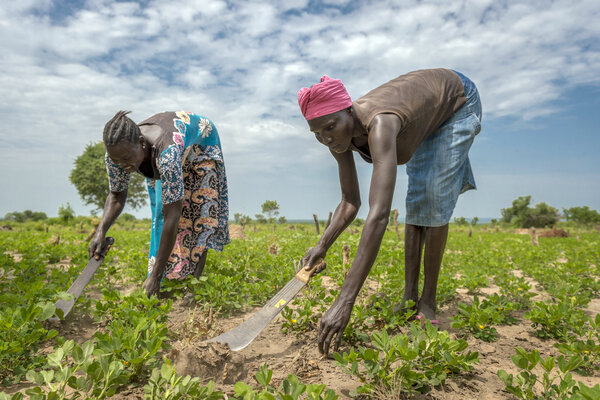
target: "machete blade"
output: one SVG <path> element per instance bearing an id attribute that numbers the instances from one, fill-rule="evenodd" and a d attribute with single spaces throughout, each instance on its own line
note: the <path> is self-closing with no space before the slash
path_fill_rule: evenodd
<path id="1" fill-rule="evenodd" d="M 296 295 L 307 283 L 311 276 L 312 272 L 318 269 L 322 262 L 318 262 L 309 271 L 303 268 L 273 297 L 259 310 L 238 326 L 214 338 L 207 341 L 214 342 L 227 343 L 233 351 L 237 351 L 241 350 L 250 344 Z"/>
<path id="2" fill-rule="evenodd" d="M 85 268 L 66 292 L 73 295 L 72 299 L 68 300 L 59 299 L 55 304 L 56 309 L 59 309 L 63 311 L 63 320 L 70 311 L 85 287 L 89 282 L 104 259 L 110 248 L 114 243 L 114 238 L 110 237 L 106 237 L 105 242 L 105 247 L 99 259 L 97 260 L 93 257 L 91 257 Z M 59 317 L 55 315 L 55 316 L 49 319 L 52 321 L 59 321 Z"/>

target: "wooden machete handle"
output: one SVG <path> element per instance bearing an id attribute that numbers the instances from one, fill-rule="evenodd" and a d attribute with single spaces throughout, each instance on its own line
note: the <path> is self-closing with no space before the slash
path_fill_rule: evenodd
<path id="1" fill-rule="evenodd" d="M 311 276 L 314 271 L 324 263 L 324 259 L 319 259 L 310 269 L 306 270 L 304 265 L 300 270 L 295 276 L 298 279 L 305 283 L 307 283 Z"/>
<path id="2" fill-rule="evenodd" d="M 105 257 L 108 252 L 113 244 L 114 244 L 114 240 L 115 241 L 113 237 L 106 237 L 105 240 L 105 248 L 103 249 L 101 257 Z"/>

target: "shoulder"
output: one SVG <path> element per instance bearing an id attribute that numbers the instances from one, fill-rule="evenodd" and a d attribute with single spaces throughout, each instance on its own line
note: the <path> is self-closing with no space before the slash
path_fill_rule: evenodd
<path id="1" fill-rule="evenodd" d="M 400 118 L 396 115 L 387 113 L 388 114 L 377 114 L 372 120 L 369 126 L 368 140 L 369 146 L 372 152 L 378 149 L 396 149 L 396 142 L 402 126 Z"/>

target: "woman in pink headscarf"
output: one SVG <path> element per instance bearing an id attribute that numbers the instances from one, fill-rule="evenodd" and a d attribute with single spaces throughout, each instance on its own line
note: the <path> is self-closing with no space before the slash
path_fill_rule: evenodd
<path id="1" fill-rule="evenodd" d="M 320 351 L 326 354 L 334 337 L 337 350 L 357 296 L 376 258 L 389 218 L 396 178 L 397 165 L 405 164 L 409 180 L 406 201 L 405 256 L 405 290 L 402 301 L 395 309 L 400 312 L 408 311 L 408 300 L 414 302 L 418 318 L 435 324 L 437 282 L 448 233 L 448 224 L 460 193 L 476 188 L 468 156 L 468 152 L 475 136 L 481 129 L 481 104 L 475 84 L 463 75 L 448 69 L 432 69 L 411 72 L 385 83 L 353 102 L 341 81 L 324 76 L 318 84 L 299 90 L 298 99 L 301 110 L 317 140 L 328 147 L 338 164 L 342 198 L 328 227 L 317 244 L 307 252 L 302 261 L 307 270 L 325 258 L 327 251 L 341 233 L 355 218 L 360 206 L 359 187 L 353 153 L 357 152 L 366 162 L 374 164 L 369 195 L 369 209 L 355 258 L 337 299 L 321 320 L 318 342 Z M 418 294 L 418 283 L 423 247 L 424 251 L 424 286 L 420 298 Z"/>

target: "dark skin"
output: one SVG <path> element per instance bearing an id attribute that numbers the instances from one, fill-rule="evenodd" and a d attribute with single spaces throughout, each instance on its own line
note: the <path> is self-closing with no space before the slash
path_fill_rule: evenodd
<path id="1" fill-rule="evenodd" d="M 419 144 L 411 141 L 400 134 L 401 120 L 395 114 L 378 114 L 366 130 L 351 107 L 340 111 L 313 119 L 308 121 L 309 127 L 319 142 L 329 147 L 331 154 L 337 160 L 342 198 L 334 213 L 330 224 L 315 247 L 308 250 L 302 261 L 307 269 L 325 257 L 328 250 L 342 232 L 355 218 L 361 205 L 358 180 L 352 151 L 354 147 L 368 150 L 374 163 L 369 195 L 369 209 L 355 258 L 342 287 L 339 296 L 321 320 L 318 341 L 319 352 L 327 355 L 333 342 L 335 352 L 339 348 L 343 332 L 349 321 L 354 303 L 377 256 L 389 219 L 398 166 L 408 162 Z M 418 305 L 417 311 L 427 319 L 435 319 L 437 282 L 447 236 L 448 225 L 437 227 L 425 227 L 406 224 L 405 285 L 404 301 L 411 300 Z M 418 296 L 418 281 L 423 247 L 425 247 L 424 261 L 425 275 L 424 290 L 419 300 Z M 402 303 L 400 308 L 406 308 Z"/>
<path id="2" fill-rule="evenodd" d="M 165 270 L 167 262 L 172 252 L 176 238 L 177 230 L 182 209 L 183 201 L 181 200 L 172 203 L 163 205 L 163 227 L 153 270 L 142 285 L 148 297 L 158 294 L 161 280 Z M 152 147 L 162 133 L 159 127 L 152 125 L 142 125 L 140 128 L 142 135 L 137 143 L 121 142 L 117 144 L 106 146 L 109 157 L 118 165 L 127 171 L 140 173 L 140 166 L 152 167 Z M 127 196 L 127 190 L 120 192 L 110 192 L 106 199 L 102 217 L 96 233 L 89 246 L 89 255 L 99 259 L 105 240 L 106 233 L 110 227 L 123 210 Z M 205 265 L 206 255 L 205 250 L 197 263 L 194 276 L 199 278 Z"/>

